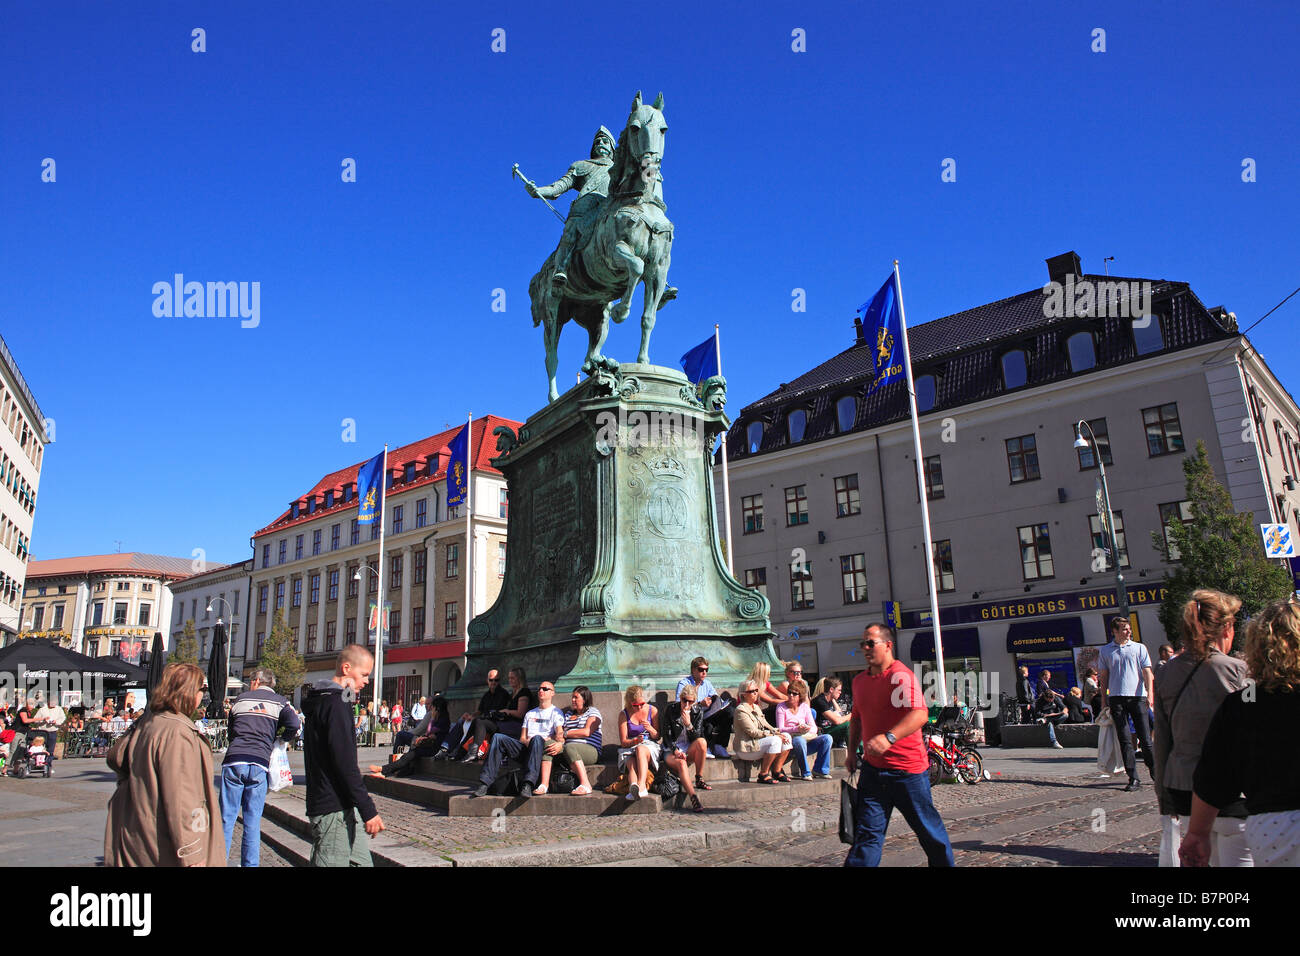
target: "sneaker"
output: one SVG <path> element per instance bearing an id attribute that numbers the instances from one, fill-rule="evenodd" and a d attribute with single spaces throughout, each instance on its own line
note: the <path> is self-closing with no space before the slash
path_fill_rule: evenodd
<path id="1" fill-rule="evenodd" d="M 630 802 L 638 801 L 640 798 L 639 784 L 634 783 L 629 786 L 629 791 L 625 799 Z"/>
<path id="2" fill-rule="evenodd" d="M 532 798 L 534 792 L 533 785 L 530 783 L 525 781 L 520 788 L 519 796 L 524 799 Z"/>
<path id="3" fill-rule="evenodd" d="M 827 780 L 832 779 L 831 774 L 827 773 L 814 773 L 813 778 Z"/>
<path id="4" fill-rule="evenodd" d="M 1063 745 L 1061 745 L 1058 740 L 1058 742 L 1053 743 L 1053 748 L 1058 749 L 1063 749 Z"/>
<path id="5" fill-rule="evenodd" d="M 1139 790 L 1141 786 L 1140 783 L 1137 779 L 1131 779 L 1123 789 L 1124 792 L 1133 792 Z"/>
<path id="6" fill-rule="evenodd" d="M 716 759 L 714 753 L 710 751 L 706 751 L 706 759 Z"/>
<path id="7" fill-rule="evenodd" d="M 471 795 L 472 798 L 479 798 L 487 796 L 488 792 L 488 785 L 482 784 L 476 788 Z"/>

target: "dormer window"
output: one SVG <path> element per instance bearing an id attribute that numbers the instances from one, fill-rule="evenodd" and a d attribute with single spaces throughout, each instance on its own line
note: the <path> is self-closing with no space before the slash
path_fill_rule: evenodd
<path id="1" fill-rule="evenodd" d="M 1010 390 L 1022 387 L 1027 384 L 1027 353 L 1021 348 L 1004 353 L 1001 360 L 1004 388 Z"/>
<path id="2" fill-rule="evenodd" d="M 404 482 L 412 482 L 416 476 L 416 463 L 409 463 L 404 466 L 403 478 Z"/>
<path id="3" fill-rule="evenodd" d="M 1145 355 L 1160 351 L 1165 347 L 1160 320 L 1158 316 L 1151 315 L 1133 320 L 1132 326 L 1135 348 L 1138 355 Z"/>
<path id="4" fill-rule="evenodd" d="M 747 427 L 746 434 L 748 450 L 751 454 L 758 452 L 761 446 L 764 430 L 763 422 L 756 421 L 750 423 Z"/>
<path id="5" fill-rule="evenodd" d="M 345 483 L 342 487 L 342 499 L 343 503 L 347 503 L 352 500 L 353 488 L 352 483 Z"/>
<path id="6" fill-rule="evenodd" d="M 296 501 L 290 504 L 290 513 L 291 519 L 295 519 L 299 517 L 300 509 L 299 502 Z"/>
<path id="7" fill-rule="evenodd" d="M 436 454 L 426 455 L 425 458 L 427 465 L 427 474 L 431 477 L 435 475 L 439 469 L 439 455 L 435 453 Z"/>
<path id="8" fill-rule="evenodd" d="M 1095 344 L 1091 332 L 1079 332 L 1069 337 L 1067 341 L 1067 349 L 1071 371 L 1077 373 L 1094 368 L 1096 364 Z"/>
<path id="9" fill-rule="evenodd" d="M 927 374 L 916 379 L 915 386 L 917 407 L 918 413 L 924 413 L 933 409 L 936 402 L 936 384 L 935 375 Z"/>
<path id="10" fill-rule="evenodd" d="M 787 414 L 787 423 L 788 437 L 791 444 L 795 444 L 801 442 L 805 436 L 807 423 L 807 409 L 797 409 Z"/>
<path id="11" fill-rule="evenodd" d="M 307 512 L 309 515 L 315 513 L 317 509 L 317 499 L 314 494 L 307 498 Z"/>
<path id="12" fill-rule="evenodd" d="M 325 492 L 324 501 L 324 508 L 327 509 L 332 508 L 334 504 L 334 490 L 329 490 Z"/>
<path id="13" fill-rule="evenodd" d="M 853 396 L 845 396 L 836 401 L 836 417 L 839 433 L 845 433 L 851 431 L 856 420 L 857 406 L 857 399 Z"/>

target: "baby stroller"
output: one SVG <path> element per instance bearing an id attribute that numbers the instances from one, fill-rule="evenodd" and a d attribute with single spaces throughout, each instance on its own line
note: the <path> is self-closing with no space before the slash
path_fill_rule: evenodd
<path id="1" fill-rule="evenodd" d="M 24 742 L 18 746 L 16 750 L 12 752 L 8 766 L 13 777 L 20 778 L 35 776 L 50 777 L 54 774 L 52 768 L 53 762 L 52 755 L 43 748 L 39 751 L 32 752 Z"/>

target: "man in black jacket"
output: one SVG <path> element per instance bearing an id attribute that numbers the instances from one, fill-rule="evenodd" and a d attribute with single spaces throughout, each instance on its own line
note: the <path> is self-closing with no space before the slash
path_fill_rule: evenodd
<path id="1" fill-rule="evenodd" d="M 385 828 L 363 781 L 358 765 L 355 736 L 350 704 L 368 683 L 374 662 L 373 655 L 362 645 L 348 644 L 339 652 L 334 678 L 315 683 L 303 701 L 305 723 L 304 740 L 307 791 L 306 810 L 312 829 L 312 867 L 372 866 L 367 839 Z"/>

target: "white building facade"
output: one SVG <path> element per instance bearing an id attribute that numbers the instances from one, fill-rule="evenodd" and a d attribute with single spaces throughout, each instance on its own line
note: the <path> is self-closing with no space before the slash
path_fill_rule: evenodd
<path id="1" fill-rule="evenodd" d="M 39 482 L 47 436 L 47 422 L 6 343 L 0 337 L 0 646 L 12 639 L 21 629 L 19 609 L 24 593 Z"/>

